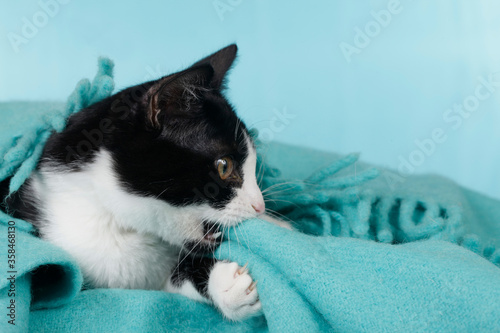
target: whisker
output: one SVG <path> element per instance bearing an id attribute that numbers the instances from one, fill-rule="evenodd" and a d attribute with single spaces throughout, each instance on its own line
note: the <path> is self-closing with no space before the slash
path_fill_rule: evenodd
<path id="1" fill-rule="evenodd" d="M 275 187 L 282 186 L 290 184 L 305 185 L 313 187 L 322 187 L 329 188 L 330 186 L 320 183 L 309 182 L 307 181 L 295 179 L 293 179 L 285 182 L 274 184 L 263 190 L 263 192 L 266 192 Z"/>
<path id="2" fill-rule="evenodd" d="M 221 256 L 221 252 L 220 250 L 217 258 L 220 262 Z M 222 236 L 221 236 L 222 238 L 225 233 L 225 230 L 223 225 L 222 230 Z"/>
<path id="3" fill-rule="evenodd" d="M 299 205 L 291 201 L 280 199 L 270 198 L 264 199 L 265 202 L 267 202 L 271 201 L 275 203 L 278 202 L 283 202 L 291 204 L 298 208 L 300 207 Z"/>
<path id="4" fill-rule="evenodd" d="M 195 227 L 197 226 L 193 226 L 193 229 L 184 237 L 187 239 L 189 239 L 194 233 L 198 231 L 199 230 Z"/>
<path id="5" fill-rule="evenodd" d="M 239 127 L 241 121 L 240 118 L 237 118 L 237 119 L 235 130 L 235 134 L 234 139 L 236 142 L 238 138 L 237 135 Z"/>
<path id="6" fill-rule="evenodd" d="M 264 177 L 264 172 L 265 158 L 266 158 L 269 147 L 268 145 L 266 148 L 266 151 L 261 153 L 260 155 L 261 157 L 260 163 L 259 170 L 257 174 L 258 183 L 259 189 L 261 186 L 261 184 Z"/>
<path id="7" fill-rule="evenodd" d="M 232 227 L 235 233 L 238 245 L 239 244 L 241 244 L 239 240 L 239 236 L 238 238 L 236 227 L 233 225 Z"/>
<path id="8" fill-rule="evenodd" d="M 178 262 L 178 263 L 174 269 L 174 271 L 178 269 L 181 263 L 191 254 L 202 241 L 205 236 L 209 234 L 216 225 L 214 224 L 203 236 L 191 249 L 183 258 L 182 260 Z"/>
<path id="9" fill-rule="evenodd" d="M 229 253 L 229 257 L 231 257 L 231 245 L 229 244 L 231 244 L 229 228 L 228 226 L 228 234 L 227 232 L 228 238 L 228 243 Z"/>
<path id="10" fill-rule="evenodd" d="M 277 195 L 278 194 L 284 193 L 288 191 L 295 190 L 294 188 L 283 188 L 285 189 L 280 189 L 270 192 L 262 193 L 264 197 L 268 197 Z"/>
<path id="11" fill-rule="evenodd" d="M 248 235 L 247 235 L 245 230 L 243 228 L 242 236 L 245 241 L 246 244 L 248 249 L 252 254 L 253 252 L 250 247 L 248 240 Z M 238 226 L 237 224 L 239 231 L 240 229 L 240 233 L 242 231 L 239 223 Z M 245 238 L 246 235 L 246 240 Z"/>
<path id="12" fill-rule="evenodd" d="M 299 184 L 303 182 L 299 181 L 285 181 L 287 182 L 278 183 L 270 186 L 262 191 L 262 193 L 264 193 L 274 188 L 279 186 L 283 186 L 291 184 Z"/>
<path id="13" fill-rule="evenodd" d="M 168 187 L 164 189 L 160 194 L 155 197 L 155 199 L 158 199 L 162 194 L 168 190 Z"/>
<path id="14" fill-rule="evenodd" d="M 273 217 L 284 220 L 285 221 L 292 223 L 290 224 L 295 224 L 295 221 L 291 220 L 290 218 L 283 214 L 271 209 L 266 209 L 267 212 L 268 210 L 270 214 Z"/>
<path id="15" fill-rule="evenodd" d="M 245 131 L 239 131 L 239 133 L 237 139 L 238 139 L 242 138 L 240 137 L 244 135 Z"/>

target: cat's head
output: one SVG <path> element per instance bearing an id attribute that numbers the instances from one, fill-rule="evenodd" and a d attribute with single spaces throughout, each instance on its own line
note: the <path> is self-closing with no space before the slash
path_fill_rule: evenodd
<path id="1" fill-rule="evenodd" d="M 230 45 L 193 65 L 185 70 L 148 83 L 136 106 L 136 134 L 131 141 L 125 136 L 119 138 L 114 150 L 115 165 L 122 183 L 133 192 L 168 203 L 171 216 L 177 220 L 176 224 L 168 226 L 178 242 L 213 243 L 220 227 L 231 227 L 246 219 L 258 216 L 265 211 L 264 201 L 256 179 L 256 147 L 247 129 L 223 94 L 225 77 L 236 57 L 237 45 Z M 122 140 L 127 141 L 127 148 L 120 149 L 124 145 Z"/>

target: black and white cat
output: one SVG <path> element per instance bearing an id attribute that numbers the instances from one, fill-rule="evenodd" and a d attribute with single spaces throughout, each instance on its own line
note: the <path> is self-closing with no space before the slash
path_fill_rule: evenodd
<path id="1" fill-rule="evenodd" d="M 265 215 L 265 204 L 256 180 L 256 149 L 247 129 L 223 95 L 224 79 L 236 56 L 237 45 L 230 45 L 180 72 L 124 90 L 71 116 L 64 132 L 52 134 L 46 145 L 37 169 L 19 191 L 7 198 L 5 208 L 12 214 L 33 223 L 42 238 L 62 248 L 72 255 L 81 267 L 86 283 L 94 287 L 164 290 L 185 295 L 196 300 L 213 303 L 230 320 L 240 320 L 259 312 L 261 307 L 255 284 L 246 269 L 237 264 L 196 256 L 183 260 L 185 253 L 212 250 L 220 243 L 222 227 L 231 227 L 246 219 L 258 216 L 286 227 L 285 223 Z"/>

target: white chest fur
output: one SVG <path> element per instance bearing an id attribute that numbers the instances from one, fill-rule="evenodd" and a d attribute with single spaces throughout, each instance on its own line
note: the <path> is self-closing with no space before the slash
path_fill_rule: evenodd
<path id="1" fill-rule="evenodd" d="M 250 153 L 243 166 L 244 182 L 230 203 L 222 210 L 215 209 L 206 204 L 199 204 L 182 207 L 176 207 L 156 198 L 137 195 L 128 191 L 120 184 L 113 167 L 113 162 L 108 151 L 102 150 L 98 152 L 93 162 L 86 165 L 84 169 L 76 172 L 62 171 L 47 165 L 43 166 L 40 171 L 32 176 L 32 192 L 40 203 L 42 220 L 40 231 L 42 237 L 48 241 L 63 248 L 73 256 L 80 266 L 87 281 L 97 287 L 152 289 L 161 289 L 175 266 L 181 248 L 186 241 L 198 241 L 204 237 L 203 220 L 217 221 L 222 225 L 232 226 L 247 218 L 255 217 L 258 213 L 252 208 L 259 205 L 263 207 L 263 200 L 255 178 L 256 153 L 247 137 Z"/>
<path id="2" fill-rule="evenodd" d="M 43 238 L 69 252 L 78 262 L 87 281 L 97 287 L 155 289 L 161 289 L 165 282 L 178 257 L 181 243 L 188 233 L 201 233 L 198 224 L 190 217 L 197 208 L 179 209 L 159 200 L 132 195 L 121 188 L 112 170 L 109 155 L 105 152 L 100 152 L 95 161 L 85 170 L 77 172 L 63 172 L 45 168 L 33 176 L 32 181 L 35 196 L 42 201 L 42 215 L 45 220 L 40 231 Z M 177 226 L 182 218 L 182 228 Z"/>

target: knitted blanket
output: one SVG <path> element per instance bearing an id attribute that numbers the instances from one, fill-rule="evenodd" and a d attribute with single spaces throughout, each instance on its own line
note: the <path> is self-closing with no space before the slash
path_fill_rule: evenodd
<path id="1" fill-rule="evenodd" d="M 31 225 L 0 212 L 0 243 L 3 253 L 0 267 L 0 331 L 73 332 L 172 332 L 180 331 L 283 332 L 337 331 L 342 332 L 415 332 L 424 331 L 461 332 L 500 331 L 500 202 L 463 188 L 448 180 L 437 176 L 404 176 L 385 169 L 375 169 L 357 161 L 357 155 L 342 156 L 281 144 L 260 147 L 258 170 L 268 209 L 291 221 L 296 230 L 290 231 L 257 219 L 246 221 L 226 234 L 225 240 L 215 254 L 218 258 L 247 263 L 251 274 L 258 282 L 258 289 L 263 308 L 263 315 L 238 323 L 227 322 L 211 305 L 197 303 L 179 295 L 156 291 L 105 289 L 80 290 L 82 285 L 81 272 L 72 258 L 62 250 L 33 236 Z M 92 82 L 82 79 L 66 105 L 59 103 L 0 103 L 2 122 L 0 136 L 0 180 L 13 176 L 10 185 L 11 192 L 18 189 L 36 166 L 45 142 L 52 131 L 62 131 L 68 116 L 84 107 L 109 95 L 113 91 L 112 62 L 101 58 L 97 76 Z"/>

